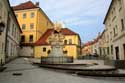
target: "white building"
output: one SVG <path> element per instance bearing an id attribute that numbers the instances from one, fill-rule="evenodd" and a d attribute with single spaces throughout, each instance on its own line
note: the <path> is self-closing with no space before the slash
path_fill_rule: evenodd
<path id="1" fill-rule="evenodd" d="M 5 63 L 5 61 L 7 61 L 13 58 L 18 55 L 18 51 L 20 40 L 20 33 L 22 32 L 20 28 L 14 13 L 11 7 L 10 8 L 10 4 L 8 0 L 0 0 L 0 11 L 3 11 L 1 12 L 0 12 L 0 16 L 1 20 L 5 23 L 5 27 L 4 30 L 0 36 L 0 63 Z"/>
<path id="2" fill-rule="evenodd" d="M 19 48 L 20 42 L 20 36 L 21 30 L 18 23 L 16 18 L 13 12 L 12 12 L 9 14 L 8 21 L 7 36 L 5 49 L 7 50 L 5 50 L 6 54 L 6 61 L 7 61 L 14 58 L 18 56 L 18 52 L 20 47 Z"/>
<path id="3" fill-rule="evenodd" d="M 8 12 L 9 8 L 8 10 L 8 5 L 7 0 L 0 0 L 0 22 L 3 22 L 5 26 L 4 29 L 4 30 L 0 35 L 0 64 L 4 64 L 5 62 L 5 42 L 6 34 L 7 24 Z M 1 11 L 2 11 L 2 12 L 1 13 Z"/>

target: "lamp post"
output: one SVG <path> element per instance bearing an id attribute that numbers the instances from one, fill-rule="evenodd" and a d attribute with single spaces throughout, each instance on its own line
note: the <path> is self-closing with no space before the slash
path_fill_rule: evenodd
<path id="1" fill-rule="evenodd" d="M 5 26 L 3 22 L 0 22 L 0 36 L 1 34 L 4 30 L 4 28 Z"/>

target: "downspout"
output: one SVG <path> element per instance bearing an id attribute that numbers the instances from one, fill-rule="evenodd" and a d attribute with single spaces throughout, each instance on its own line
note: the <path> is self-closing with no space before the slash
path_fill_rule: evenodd
<path id="1" fill-rule="evenodd" d="M 123 7 L 122 5 L 123 9 L 122 7 L 123 11 L 123 16 L 124 14 L 123 18 L 124 24 L 125 24 L 125 14 L 124 16 L 125 12 L 125 1 L 123 0 L 122 4 L 123 2 Z M 125 27 L 125 25 L 123 26 Z"/>
<path id="2" fill-rule="evenodd" d="M 36 42 L 38 38 L 37 33 L 38 30 L 37 30 L 39 26 L 38 24 L 39 22 L 39 17 L 38 19 L 39 15 L 39 8 L 37 12 L 37 16 L 36 27 L 36 41 L 34 42 Z"/>
<path id="3" fill-rule="evenodd" d="M 37 40 L 37 30 L 39 26 L 38 25 L 39 21 L 38 16 L 39 18 L 39 8 L 37 12 L 37 16 L 36 29 L 36 40 L 33 44 L 33 57 L 35 57 L 35 43 Z"/>

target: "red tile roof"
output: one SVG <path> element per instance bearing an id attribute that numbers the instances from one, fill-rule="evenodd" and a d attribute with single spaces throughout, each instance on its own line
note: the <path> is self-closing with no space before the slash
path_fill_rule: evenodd
<path id="1" fill-rule="evenodd" d="M 22 3 L 18 5 L 12 7 L 14 11 L 15 10 L 22 10 L 29 9 L 40 8 L 38 7 L 30 1 L 27 2 L 23 3 Z"/>
<path id="2" fill-rule="evenodd" d="M 90 41 L 86 43 L 81 47 L 85 48 L 83 47 L 89 46 L 95 43 L 93 42 L 95 41 Z"/>
<path id="3" fill-rule="evenodd" d="M 48 29 L 43 35 L 43 37 L 42 35 L 38 41 L 36 41 L 35 45 L 49 45 L 48 41 L 47 43 L 47 38 L 50 36 L 54 29 Z M 67 28 L 62 28 L 61 31 L 62 34 L 65 35 L 78 35 L 78 34 L 74 32 Z"/>
<path id="4" fill-rule="evenodd" d="M 63 35 L 78 35 L 78 34 L 74 32 L 67 28 L 62 28 L 61 32 L 62 32 Z"/>

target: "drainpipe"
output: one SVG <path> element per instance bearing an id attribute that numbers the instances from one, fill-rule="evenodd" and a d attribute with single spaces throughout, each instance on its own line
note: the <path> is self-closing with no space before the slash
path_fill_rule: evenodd
<path id="1" fill-rule="evenodd" d="M 125 23 L 125 14 L 124 16 L 125 12 L 125 0 L 121 0 L 122 4 L 123 14 L 124 15 L 123 17 L 124 25 Z M 125 28 L 125 24 L 124 26 Z"/>

